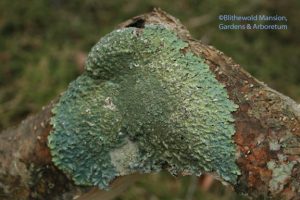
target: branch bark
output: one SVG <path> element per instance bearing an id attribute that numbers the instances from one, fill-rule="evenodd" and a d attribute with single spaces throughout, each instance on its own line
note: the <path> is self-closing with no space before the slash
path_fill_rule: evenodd
<path id="1" fill-rule="evenodd" d="M 234 137 L 237 153 L 237 163 L 241 171 L 238 181 L 233 187 L 236 192 L 248 195 L 255 198 L 266 197 L 289 199 L 300 199 L 300 106 L 291 99 L 273 90 L 250 75 L 229 57 L 216 49 L 193 39 L 185 27 L 176 19 L 163 11 L 157 9 L 152 12 L 135 17 L 121 24 L 116 28 L 129 27 L 142 27 L 146 24 L 163 24 L 177 33 L 180 38 L 189 44 L 189 50 L 205 59 L 218 80 L 225 85 L 231 99 L 240 107 L 234 114 L 236 131 Z M 109 192 L 101 191 L 94 188 L 77 186 L 52 163 L 50 152 L 47 146 L 47 137 L 51 131 L 50 119 L 52 115 L 51 110 L 56 101 L 55 99 L 39 113 L 23 121 L 18 127 L 7 130 L 0 134 L 0 199 L 7 199 L 110 199 L 122 192 L 136 177 L 136 175 L 125 177 L 125 181 L 117 181 Z"/>

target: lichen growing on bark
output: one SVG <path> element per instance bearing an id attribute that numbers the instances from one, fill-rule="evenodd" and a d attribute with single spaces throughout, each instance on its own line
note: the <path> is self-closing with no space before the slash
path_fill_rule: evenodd
<path id="1" fill-rule="evenodd" d="M 291 177 L 292 170 L 296 162 L 290 162 L 283 164 L 284 163 L 278 164 L 274 161 L 272 160 L 267 163 L 267 165 L 268 169 L 272 170 L 272 178 L 269 183 L 269 187 L 271 192 L 277 193 L 281 192 L 284 188 L 284 186 Z"/>
<path id="2" fill-rule="evenodd" d="M 226 90 L 223 85 L 218 82 L 203 59 L 194 55 L 190 52 L 185 52 L 181 50 L 189 45 L 178 37 L 174 32 L 162 26 L 156 25 L 147 25 L 142 29 L 130 27 L 114 31 L 102 38 L 92 49 L 86 63 L 86 70 L 78 79 L 71 83 L 69 87 L 53 110 L 54 116 L 52 120 L 53 130 L 47 139 L 55 165 L 71 177 L 76 184 L 95 186 L 106 189 L 115 177 L 135 172 L 146 173 L 167 169 L 173 174 L 194 174 L 199 175 L 204 172 L 216 172 L 226 181 L 234 183 L 239 175 L 239 170 L 235 162 L 236 149 L 232 137 L 234 133 L 233 118 L 231 114 L 238 107 L 228 97 Z"/>

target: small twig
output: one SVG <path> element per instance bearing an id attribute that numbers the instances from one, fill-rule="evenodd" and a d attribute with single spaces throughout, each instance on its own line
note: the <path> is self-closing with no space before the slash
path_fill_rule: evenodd
<path id="1" fill-rule="evenodd" d="M 97 188 L 92 189 L 91 191 L 77 198 L 74 199 L 79 200 L 110 200 L 118 196 L 122 193 L 130 186 L 134 184 L 141 176 L 140 174 L 132 174 L 134 175 L 125 176 L 117 179 L 112 185 L 110 189 L 111 190 L 105 191 L 106 190 L 101 190 Z"/>
<path id="2" fill-rule="evenodd" d="M 197 188 L 197 183 L 198 177 L 196 176 L 191 176 L 190 181 L 190 182 L 186 195 L 185 200 L 192 200 L 194 196 L 195 192 Z"/>

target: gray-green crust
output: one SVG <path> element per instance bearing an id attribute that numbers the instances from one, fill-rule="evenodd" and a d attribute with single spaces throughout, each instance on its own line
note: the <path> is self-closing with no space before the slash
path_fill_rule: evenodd
<path id="1" fill-rule="evenodd" d="M 69 87 L 53 110 L 54 116 L 51 121 L 54 129 L 48 138 L 54 164 L 72 178 L 76 184 L 107 188 L 112 180 L 119 176 L 136 172 L 147 173 L 159 171 L 164 168 L 168 170 L 173 174 L 194 174 L 199 175 L 204 172 L 217 172 L 224 180 L 234 183 L 239 175 L 239 170 L 235 162 L 236 149 L 232 138 L 234 131 L 233 118 L 231 114 L 238 107 L 228 97 L 226 90 L 223 85 L 218 82 L 203 60 L 189 52 L 184 54 L 181 49 L 187 47 L 187 43 L 178 38 L 172 31 L 162 26 L 154 25 L 147 25 L 144 29 L 132 28 L 126 28 L 114 31 L 102 38 L 92 49 L 86 63 L 86 71 L 78 79 L 71 83 Z"/>

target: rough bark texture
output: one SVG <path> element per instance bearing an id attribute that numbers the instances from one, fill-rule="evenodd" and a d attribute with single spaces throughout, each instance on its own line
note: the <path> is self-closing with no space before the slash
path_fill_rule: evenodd
<path id="1" fill-rule="evenodd" d="M 237 163 L 241 171 L 237 184 L 233 186 L 238 193 L 243 193 L 255 198 L 262 197 L 267 197 L 285 199 L 300 199 L 300 107 L 291 99 L 271 89 L 251 76 L 230 58 L 214 48 L 193 39 L 183 25 L 173 17 L 160 10 L 155 10 L 150 13 L 135 17 L 121 24 L 117 28 L 132 26 L 141 28 L 146 24 L 163 24 L 176 32 L 180 38 L 189 43 L 188 49 L 205 59 L 218 80 L 226 86 L 230 97 L 240 108 L 234 113 L 236 132 L 234 138 L 237 150 Z M 40 113 L 25 120 L 18 127 L 3 132 L 0 136 L 0 199 L 94 199 L 98 198 L 107 199 L 112 198 L 108 193 L 85 187 L 78 187 L 53 165 L 47 143 L 47 137 L 51 130 L 50 120 L 51 116 L 51 109 L 55 101 L 44 108 Z M 128 181 L 117 183 L 116 189 L 112 189 L 109 194 L 119 194 L 124 185 L 128 185 Z"/>

